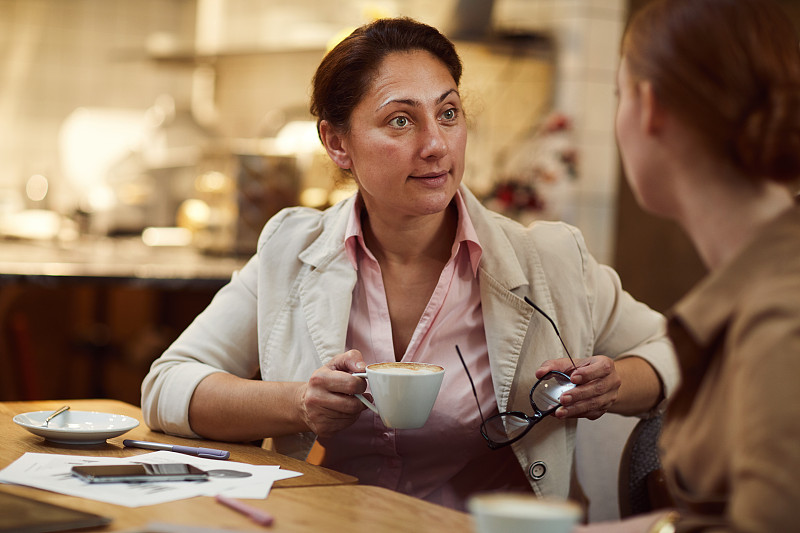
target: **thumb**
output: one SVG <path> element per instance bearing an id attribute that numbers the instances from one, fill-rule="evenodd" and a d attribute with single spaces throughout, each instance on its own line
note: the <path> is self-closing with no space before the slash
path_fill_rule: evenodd
<path id="1" fill-rule="evenodd" d="M 547 372 L 555 370 L 569 374 L 574 369 L 572 361 L 567 358 L 549 360 L 545 362 L 536 370 L 535 375 L 537 379 L 542 378 Z"/>

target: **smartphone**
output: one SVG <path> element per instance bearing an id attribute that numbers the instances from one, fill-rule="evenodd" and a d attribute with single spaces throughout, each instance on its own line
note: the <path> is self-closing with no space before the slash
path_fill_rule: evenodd
<path id="1" fill-rule="evenodd" d="M 128 465 L 106 465 L 76 466 L 72 468 L 72 474 L 90 483 L 108 483 L 125 482 L 130 483 L 176 481 L 197 481 L 210 479 L 208 473 L 190 464 L 132 464 Z"/>

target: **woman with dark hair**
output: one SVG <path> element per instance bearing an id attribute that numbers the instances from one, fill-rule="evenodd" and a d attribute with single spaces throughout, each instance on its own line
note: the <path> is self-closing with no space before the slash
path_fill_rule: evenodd
<path id="1" fill-rule="evenodd" d="M 589 526 L 586 531 L 640 532 L 649 531 L 780 532 L 797 531 L 800 502 L 800 287 L 800 210 L 795 197 L 800 176 L 800 50 L 797 32 L 773 0 L 657 0 L 633 16 L 624 37 L 618 77 L 619 101 L 616 123 L 619 146 L 629 182 L 639 203 L 650 212 L 675 220 L 686 231 L 710 272 L 670 313 L 669 329 L 682 369 L 682 383 L 669 403 L 660 445 L 665 478 L 679 512 L 649 514 L 626 522 Z"/>
<path id="2" fill-rule="evenodd" d="M 318 134 L 332 161 L 357 184 L 358 194 L 322 212 L 304 208 L 285 209 L 266 224 L 255 255 L 153 367 L 143 385 L 143 412 L 149 427 L 176 434 L 237 441 L 272 437 L 278 452 L 305 457 L 316 438 L 326 448 L 323 465 L 358 476 L 361 482 L 383 486 L 455 508 L 464 508 L 465 499 L 476 491 L 515 490 L 566 497 L 570 487 L 577 417 L 597 418 L 607 411 L 631 414 L 654 410 L 675 383 L 676 371 L 672 349 L 665 337 L 663 317 L 625 294 L 613 269 L 598 265 L 588 253 L 579 231 L 564 224 L 544 223 L 527 228 L 485 209 L 462 183 L 467 131 L 459 90 L 461 63 L 452 43 L 432 27 L 407 19 L 386 19 L 359 28 L 325 56 L 315 75 L 311 109 L 318 118 Z M 435 363 L 447 369 L 440 393 L 425 427 L 414 430 L 390 430 L 353 395 L 365 391 L 365 380 L 351 375 L 370 363 L 397 360 Z M 550 370 L 570 371 L 575 388 L 561 397 L 561 407 L 512 445 L 491 450 L 479 431 L 481 415 L 455 345 L 474 378 L 480 408 L 487 417 L 502 411 L 531 411 L 529 395 L 533 384 Z M 574 371 L 568 352 L 580 358 Z"/>

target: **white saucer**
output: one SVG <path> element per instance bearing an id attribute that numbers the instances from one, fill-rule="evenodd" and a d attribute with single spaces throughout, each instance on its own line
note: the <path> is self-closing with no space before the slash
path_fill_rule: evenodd
<path id="1" fill-rule="evenodd" d="M 47 427 L 43 427 L 44 421 L 54 411 L 50 410 L 24 413 L 13 417 L 13 421 L 35 435 L 39 435 L 52 442 L 66 444 L 93 444 L 104 443 L 107 439 L 121 435 L 138 426 L 140 421 L 127 416 L 108 413 L 69 410 L 52 419 Z"/>

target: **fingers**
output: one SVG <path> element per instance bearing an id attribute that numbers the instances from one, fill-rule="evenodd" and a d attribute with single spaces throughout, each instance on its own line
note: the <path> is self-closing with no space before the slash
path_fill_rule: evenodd
<path id="1" fill-rule="evenodd" d="M 355 349 L 335 357 L 327 364 L 316 370 L 302 389 L 298 402 L 301 415 L 309 429 L 319 436 L 329 436 L 349 426 L 355 422 L 362 411 L 366 408 L 354 394 L 364 393 L 367 385 L 364 379 L 350 374 L 364 369 L 364 363 L 360 353 Z"/>
<path id="2" fill-rule="evenodd" d="M 363 393 L 366 389 L 367 384 L 365 379 L 353 375 L 347 372 L 336 370 L 324 366 L 313 373 L 308 382 L 309 387 L 318 393 L 322 394 L 327 393 L 333 395 L 346 395 L 351 396 L 358 393 Z"/>
<path id="3" fill-rule="evenodd" d="M 314 418 L 347 419 L 358 415 L 365 407 L 355 396 L 351 395 L 333 393 L 309 386 L 306 390 L 303 400 L 304 410 Z"/>
<path id="4" fill-rule="evenodd" d="M 579 386 L 561 395 L 561 406 L 554 414 L 557 418 L 570 418 L 581 417 L 593 420 L 598 418 L 607 412 L 617 399 L 621 381 L 612 360 L 604 356 L 594 356 L 571 373 L 571 381 Z"/>
<path id="5" fill-rule="evenodd" d="M 595 380 L 602 379 L 612 374 L 616 375 L 616 370 L 613 360 L 605 356 L 594 356 L 575 364 L 577 364 L 577 368 L 570 374 L 571 381 L 577 385 L 588 383 Z"/>
<path id="6" fill-rule="evenodd" d="M 308 428 L 318 435 L 324 437 L 332 435 L 352 425 L 358 418 L 361 412 L 366 408 L 355 396 L 328 391 L 323 388 L 312 386 L 310 381 L 306 386 L 300 400 L 301 414 Z M 352 377 L 353 380 L 364 381 L 359 378 Z"/>

